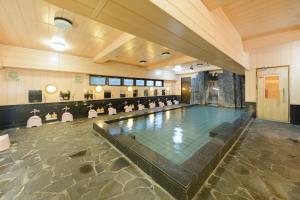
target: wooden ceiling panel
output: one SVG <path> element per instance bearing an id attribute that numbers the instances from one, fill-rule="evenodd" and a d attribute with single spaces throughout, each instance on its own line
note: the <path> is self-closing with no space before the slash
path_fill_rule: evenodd
<path id="1" fill-rule="evenodd" d="M 275 33 L 298 29 L 300 28 L 300 0 L 233 0 L 235 1 L 227 0 L 202 0 L 207 7 L 211 10 L 216 8 L 221 7 L 244 40 Z"/>
<path id="2" fill-rule="evenodd" d="M 179 57 L 184 56 L 184 55 L 180 53 L 167 48 L 145 40 L 140 38 L 135 38 L 126 43 L 117 49 L 113 52 L 112 53 L 114 54 L 112 60 L 119 62 L 132 64 L 134 65 L 147 66 L 164 62 L 168 60 L 176 59 Z M 167 51 L 171 53 L 171 56 L 168 58 L 163 58 L 161 55 L 162 52 L 166 52 Z M 143 65 L 142 65 L 138 62 L 142 60 L 148 61 L 147 62 L 147 63 Z"/>
<path id="3" fill-rule="evenodd" d="M 49 46 L 51 41 L 55 37 L 60 37 L 64 39 L 69 47 L 64 53 L 92 58 L 98 53 L 107 45 L 121 34 L 123 33 L 116 29 L 63 9 L 42 0 L 0 0 L 0 43 L 43 50 L 52 50 Z M 66 18 L 72 21 L 74 26 L 71 31 L 66 31 L 59 29 L 54 26 L 54 17 L 58 17 L 57 16 Z M 91 0 L 87 1 L 78 2 L 90 6 L 91 6 L 98 2 L 97 0 Z"/>

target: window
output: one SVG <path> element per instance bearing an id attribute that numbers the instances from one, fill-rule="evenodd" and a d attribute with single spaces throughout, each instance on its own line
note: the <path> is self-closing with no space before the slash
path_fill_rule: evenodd
<path id="1" fill-rule="evenodd" d="M 108 85 L 113 86 L 117 86 L 121 85 L 121 79 L 119 78 L 109 78 L 108 83 Z"/>
<path id="2" fill-rule="evenodd" d="M 136 80 L 136 86 L 145 86 L 145 80 Z"/>
<path id="3" fill-rule="evenodd" d="M 106 83 L 106 77 L 98 76 L 90 76 L 90 85 L 105 85 Z"/>
<path id="4" fill-rule="evenodd" d="M 155 81 L 155 86 L 160 87 L 164 86 L 163 85 L 163 81 L 159 80 L 160 81 Z"/>
<path id="5" fill-rule="evenodd" d="M 123 85 L 128 86 L 133 86 L 134 84 L 134 80 L 132 79 L 128 79 L 124 78 L 123 83 Z"/>
<path id="6" fill-rule="evenodd" d="M 154 86 L 154 81 L 152 80 L 147 80 L 146 82 L 146 86 Z"/>

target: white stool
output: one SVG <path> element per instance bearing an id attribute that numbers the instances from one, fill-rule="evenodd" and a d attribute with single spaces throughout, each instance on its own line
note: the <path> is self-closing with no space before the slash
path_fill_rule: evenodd
<path id="1" fill-rule="evenodd" d="M 117 114 L 117 112 L 115 108 L 111 107 L 108 108 L 108 113 L 109 115 L 113 115 Z"/>
<path id="2" fill-rule="evenodd" d="M 156 106 L 157 105 L 153 102 L 151 102 L 150 104 L 149 102 L 149 106 L 150 110 L 151 108 L 155 108 Z"/>
<path id="3" fill-rule="evenodd" d="M 126 113 L 131 112 L 132 112 L 132 106 L 131 105 L 127 106 L 127 104 L 124 108 L 124 109 Z"/>
<path id="4" fill-rule="evenodd" d="M 90 109 L 88 113 L 88 118 L 96 118 L 98 115 L 96 111 L 97 110 L 91 109 Z"/>
<path id="5" fill-rule="evenodd" d="M 164 107 L 165 106 L 164 102 L 159 101 L 161 102 L 159 102 L 159 107 Z"/>
<path id="6" fill-rule="evenodd" d="M 172 105 L 172 101 L 170 100 L 168 100 L 167 103 L 168 106 Z"/>
<path id="7" fill-rule="evenodd" d="M 8 134 L 6 134 L 1 136 L 0 137 L 0 151 L 5 151 L 3 150 L 9 149 L 10 145 L 10 142 Z"/>
<path id="8" fill-rule="evenodd" d="M 144 110 L 145 108 L 146 107 L 142 104 L 138 104 L 138 110 Z"/>
<path id="9" fill-rule="evenodd" d="M 174 104 L 177 105 L 179 104 L 179 101 L 175 100 L 174 99 Z"/>

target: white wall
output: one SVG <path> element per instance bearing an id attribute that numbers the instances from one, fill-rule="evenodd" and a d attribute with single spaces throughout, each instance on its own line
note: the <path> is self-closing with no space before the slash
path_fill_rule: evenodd
<path id="1" fill-rule="evenodd" d="M 69 90 L 71 93 L 71 100 L 83 100 L 84 94 L 85 89 L 93 91 L 94 95 L 94 99 L 104 99 L 104 89 L 111 90 L 112 94 L 112 98 L 119 98 L 120 91 L 125 91 L 127 97 L 132 97 L 133 93 L 128 91 L 126 86 L 103 86 L 103 89 L 101 93 L 95 93 L 95 86 L 89 86 L 89 75 L 80 73 L 60 72 L 49 71 L 41 70 L 21 69 L 15 68 L 5 68 L 0 70 L 0 90 L 1 92 L 0 105 L 27 104 L 28 102 L 28 90 L 42 90 L 44 95 L 43 102 L 57 102 L 61 101 L 59 97 L 59 91 L 65 91 Z M 162 89 L 170 88 L 170 91 L 167 92 L 168 95 L 174 93 L 174 87 L 175 81 L 165 81 L 164 87 L 154 87 L 154 89 L 158 89 L 158 95 L 161 95 Z M 57 86 L 57 91 L 53 94 L 48 94 L 45 90 L 46 86 L 50 84 Z M 8 72 L 16 72 L 19 76 L 19 80 L 10 80 L 6 77 Z M 144 96 L 144 89 L 149 89 L 149 87 L 132 87 L 139 90 L 139 96 Z M 79 75 L 83 78 L 81 83 L 75 83 L 75 75 Z M 149 92 L 149 96 L 153 96 L 153 92 Z"/>
<path id="2" fill-rule="evenodd" d="M 54 52 L 37 50 L 5 45 L 0 45 L 0 66 L 8 67 L 21 68 L 32 69 L 45 70 L 67 72 L 72 72 L 90 74 L 117 76 L 133 77 L 148 78 L 170 80 L 177 80 L 176 74 L 171 71 L 163 70 L 149 70 L 145 68 L 136 66 L 112 62 L 102 64 L 98 64 L 94 63 L 92 59 L 88 58 L 81 57 L 62 54 Z"/>
<path id="3" fill-rule="evenodd" d="M 300 105 L 300 41 L 296 41 L 288 43 L 274 46 L 270 46 L 262 48 L 255 49 L 250 52 L 250 70 L 246 71 L 246 102 L 256 102 L 256 68 L 262 67 L 281 66 L 288 65 L 290 70 L 290 104 L 296 104 Z"/>

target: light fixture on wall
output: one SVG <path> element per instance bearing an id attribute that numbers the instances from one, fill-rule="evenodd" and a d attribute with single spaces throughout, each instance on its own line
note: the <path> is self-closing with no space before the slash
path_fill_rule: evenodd
<path id="1" fill-rule="evenodd" d="M 165 59 L 169 58 L 170 56 L 171 58 L 171 53 L 167 51 L 162 53 L 161 52 L 161 57 Z"/>
<path id="2" fill-rule="evenodd" d="M 62 38 L 53 38 L 50 45 L 51 47 L 52 48 L 57 51 L 62 51 L 66 50 L 67 46 L 65 42 Z"/>
<path id="3" fill-rule="evenodd" d="M 155 89 L 152 87 L 150 87 L 150 91 L 153 91 Z"/>
<path id="4" fill-rule="evenodd" d="M 130 85 L 128 88 L 129 93 L 130 92 L 134 91 L 133 90 L 133 89 Z"/>
<path id="5" fill-rule="evenodd" d="M 148 62 L 145 60 L 141 60 L 138 62 L 142 65 L 144 65 Z"/>
<path id="6" fill-rule="evenodd" d="M 69 20 L 65 18 L 61 17 L 55 17 L 54 20 L 54 25 L 58 28 L 66 30 L 70 30 L 71 29 L 73 24 L 72 21 Z"/>
<path id="7" fill-rule="evenodd" d="M 168 91 L 171 89 L 168 87 L 165 89 Z"/>
<path id="8" fill-rule="evenodd" d="M 57 89 L 55 85 L 49 84 L 51 85 L 47 85 L 46 88 L 46 92 L 52 94 L 50 93 L 55 93 Z"/>
<path id="9" fill-rule="evenodd" d="M 102 91 L 102 86 L 96 86 L 95 89 L 96 92 L 99 93 Z"/>

